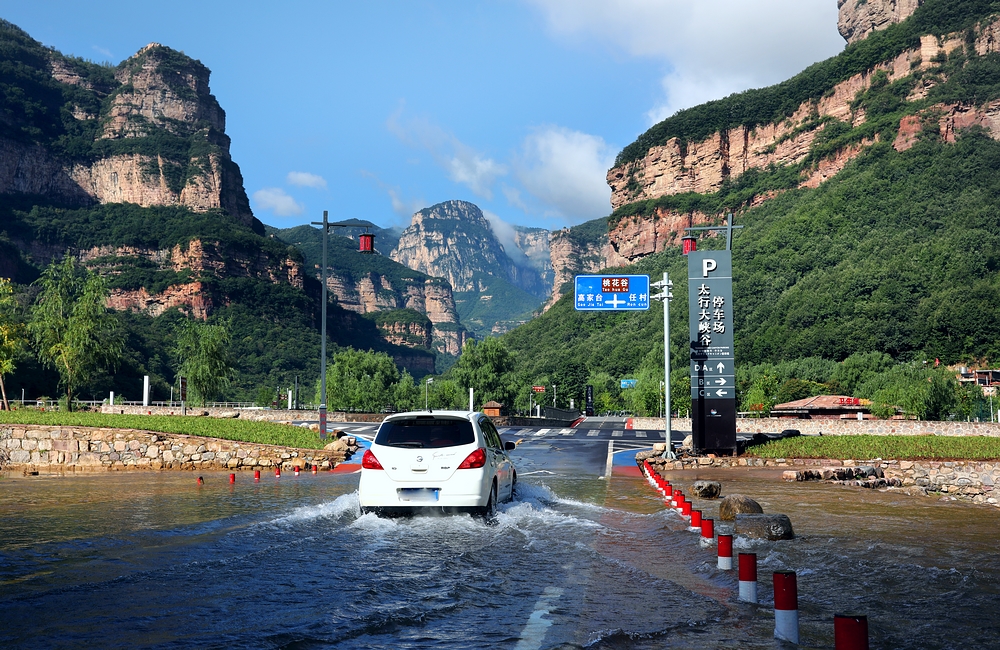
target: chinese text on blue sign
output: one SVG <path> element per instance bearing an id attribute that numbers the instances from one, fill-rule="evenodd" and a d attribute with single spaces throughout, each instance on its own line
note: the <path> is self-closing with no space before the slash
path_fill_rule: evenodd
<path id="1" fill-rule="evenodd" d="M 581 275 L 575 277 L 574 305 L 576 310 L 612 311 L 619 310 L 649 310 L 649 275 Z"/>

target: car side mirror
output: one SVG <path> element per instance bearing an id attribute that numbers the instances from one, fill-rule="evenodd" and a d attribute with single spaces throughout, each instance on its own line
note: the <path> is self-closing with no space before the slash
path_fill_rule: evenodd
<path id="1" fill-rule="evenodd" d="M 504 443 L 504 450 L 507 451 L 512 451 L 516 449 L 516 443 L 515 443 L 511 441 L 507 441 L 505 442 Z"/>

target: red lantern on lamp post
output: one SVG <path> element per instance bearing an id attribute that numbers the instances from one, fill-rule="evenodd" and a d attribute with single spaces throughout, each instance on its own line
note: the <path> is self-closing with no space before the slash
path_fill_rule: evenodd
<path id="1" fill-rule="evenodd" d="M 681 239 L 682 243 L 682 247 L 683 255 L 687 255 L 691 252 L 697 251 L 697 241 L 695 237 L 688 235 Z"/>

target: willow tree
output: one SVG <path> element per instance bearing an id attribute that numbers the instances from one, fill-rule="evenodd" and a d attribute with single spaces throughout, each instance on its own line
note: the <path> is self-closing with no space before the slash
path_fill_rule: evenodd
<path id="1" fill-rule="evenodd" d="M 109 292 L 102 276 L 77 266 L 73 257 L 67 253 L 62 262 L 54 262 L 45 269 L 37 282 L 41 288 L 28 327 L 43 363 L 56 369 L 60 376 L 60 384 L 66 390 L 67 408 L 71 410 L 73 395 L 92 378 L 99 369 L 116 366 L 121 356 L 123 345 L 118 329 L 118 319 L 104 306 Z"/>
<path id="2" fill-rule="evenodd" d="M 173 353 L 179 363 L 178 374 L 186 379 L 193 393 L 193 403 L 204 405 L 208 400 L 215 398 L 228 386 L 235 373 L 234 363 L 231 352 L 230 326 L 228 322 L 212 325 L 198 320 L 185 320 L 179 324 L 176 333 L 176 342 Z"/>
<path id="3" fill-rule="evenodd" d="M 17 361 L 24 349 L 26 341 L 23 327 L 17 316 L 17 303 L 14 297 L 12 285 L 10 279 L 0 278 L 0 395 L 4 409 L 10 410 L 5 387 L 5 377 L 15 370 Z"/>

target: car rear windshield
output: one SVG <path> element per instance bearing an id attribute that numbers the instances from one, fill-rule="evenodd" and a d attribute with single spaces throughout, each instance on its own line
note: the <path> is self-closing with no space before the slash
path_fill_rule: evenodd
<path id="1" fill-rule="evenodd" d="M 375 439 L 376 444 L 395 447 L 418 448 L 438 448 L 472 444 L 475 440 L 472 424 L 469 420 L 448 419 L 429 417 L 420 417 L 412 419 L 394 420 L 383 422 Z"/>

